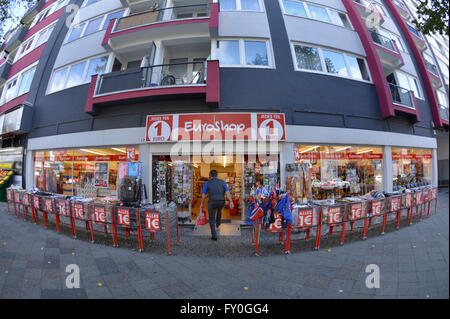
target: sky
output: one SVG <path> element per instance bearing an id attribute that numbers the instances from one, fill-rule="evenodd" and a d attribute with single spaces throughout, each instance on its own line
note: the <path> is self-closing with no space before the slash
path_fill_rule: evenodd
<path id="1" fill-rule="evenodd" d="M 14 3 L 11 14 L 17 18 L 15 19 L 8 19 L 3 22 L 0 22 L 3 26 L 2 30 L 0 30 L 0 38 L 1 40 L 4 34 L 2 33 L 5 33 L 16 26 L 21 17 L 24 15 L 27 10 L 27 4 L 19 0 L 20 1 L 14 1 Z"/>

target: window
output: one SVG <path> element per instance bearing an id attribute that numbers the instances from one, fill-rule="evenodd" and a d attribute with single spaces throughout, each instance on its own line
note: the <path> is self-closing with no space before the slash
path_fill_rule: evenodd
<path id="1" fill-rule="evenodd" d="M 414 92 L 415 96 L 416 97 L 421 98 L 421 96 L 417 79 L 405 73 L 397 71 L 396 74 L 397 80 L 400 87 Z"/>
<path id="2" fill-rule="evenodd" d="M 271 59 L 269 58 L 268 41 L 248 40 L 242 40 L 219 40 L 219 58 L 221 66 L 241 66 L 264 67 L 271 67 Z"/>
<path id="3" fill-rule="evenodd" d="M 221 65 L 240 65 L 239 50 L 239 41 L 237 40 L 231 40 L 233 41 L 225 40 L 221 40 L 220 43 L 219 59 Z"/>
<path id="4" fill-rule="evenodd" d="M 68 69 L 69 68 L 65 68 L 54 72 L 53 77 L 52 83 L 50 89 L 50 93 L 53 92 L 58 91 L 63 89 L 65 85 L 64 83 Z"/>
<path id="5" fill-rule="evenodd" d="M 298 45 L 295 45 L 295 53 L 297 61 L 297 65 L 299 69 L 302 69 L 318 71 L 322 71 L 322 67 L 318 49 L 316 48 Z"/>
<path id="6" fill-rule="evenodd" d="M 34 75 L 36 69 L 35 67 L 27 71 L 22 75 L 18 93 L 17 96 L 21 96 L 21 95 L 26 93 L 29 91 Z"/>
<path id="7" fill-rule="evenodd" d="M 6 87 L 5 95 L 4 100 L 2 104 L 7 102 L 14 98 L 16 89 L 17 79 L 14 79 L 14 80 L 7 84 Z"/>
<path id="8" fill-rule="evenodd" d="M 298 44 L 293 44 L 293 52 L 295 57 L 296 67 L 297 70 L 305 70 L 323 72 L 349 78 L 366 81 L 370 81 L 370 78 L 366 64 L 364 59 L 341 52 Z"/>
<path id="9" fill-rule="evenodd" d="M 265 42 L 255 41 L 244 41 L 245 45 L 245 52 L 246 64 L 249 65 L 263 65 L 268 66 L 267 46 Z"/>
<path id="10" fill-rule="evenodd" d="M 70 65 L 59 69 L 53 72 L 53 75 L 48 89 L 48 93 L 52 93 L 63 89 L 90 82 L 91 80 L 91 76 L 97 74 L 102 74 L 106 72 L 109 59 L 108 55 L 104 56 L 98 57 L 93 58 Z"/>
<path id="11" fill-rule="evenodd" d="M 103 25 L 103 26 L 102 30 L 106 30 L 109 24 L 110 20 L 114 19 L 118 19 L 124 16 L 125 10 L 123 10 L 121 11 L 115 12 L 107 15 L 105 22 Z"/>
<path id="12" fill-rule="evenodd" d="M 350 29 L 351 29 L 351 25 L 348 19 L 346 14 L 332 9 L 307 3 L 302 2 L 295 0 L 282 0 L 284 11 L 285 14 L 312 19 L 333 24 Z"/>
<path id="13" fill-rule="evenodd" d="M 89 64 L 89 66 L 86 78 L 87 81 L 90 81 L 91 77 L 96 74 L 102 74 L 105 72 L 107 64 L 109 57 L 107 56 L 103 56 L 91 60 Z"/>
<path id="14" fill-rule="evenodd" d="M 327 13 L 327 12 L 326 8 L 317 6 L 311 4 L 307 4 L 312 19 L 318 20 L 331 23 L 331 21 Z"/>
<path id="15" fill-rule="evenodd" d="M 262 0 L 220 0 L 220 10 L 223 11 L 231 10 L 250 11 L 262 11 L 262 7 L 260 1 Z"/>
<path id="16" fill-rule="evenodd" d="M 67 43 L 77 39 L 80 38 L 85 25 L 83 24 L 76 27 L 72 28 L 69 36 L 67 40 Z"/>
<path id="17" fill-rule="evenodd" d="M 439 105 L 443 106 L 444 108 L 448 108 L 447 101 L 447 99 L 445 93 L 444 93 L 440 91 L 435 91 L 437 92 L 437 96 Z"/>
<path id="18" fill-rule="evenodd" d="M 66 38 L 66 43 L 68 43 L 101 30 L 106 30 L 111 19 L 120 18 L 124 16 L 125 10 L 122 10 L 117 12 L 111 13 L 107 15 L 103 15 L 84 22 L 79 25 L 71 27 L 71 30 L 69 30 L 67 40 Z"/>
<path id="19" fill-rule="evenodd" d="M 67 82 L 67 87 L 70 87 L 75 86 L 82 83 L 83 81 L 83 76 L 86 64 L 86 61 L 75 65 L 71 66 Z"/>
<path id="20" fill-rule="evenodd" d="M 88 22 L 87 25 L 86 29 L 83 36 L 86 36 L 95 32 L 99 31 L 101 24 L 103 20 L 103 16 L 98 18 L 97 18 Z"/>
<path id="21" fill-rule="evenodd" d="M 287 14 L 303 17 L 307 17 L 307 14 L 304 6 L 303 3 L 295 1 L 285 0 L 283 0 L 283 4 L 286 15 Z"/>
<path id="22" fill-rule="evenodd" d="M 323 49 L 322 51 L 324 58 L 325 63 L 327 72 L 329 73 L 338 74 L 342 76 L 348 76 L 347 69 L 344 58 L 344 55 L 341 53 L 333 51 L 331 51 Z"/>

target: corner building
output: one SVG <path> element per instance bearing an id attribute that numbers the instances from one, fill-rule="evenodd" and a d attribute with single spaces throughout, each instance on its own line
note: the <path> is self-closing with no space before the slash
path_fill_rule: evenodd
<path id="1" fill-rule="evenodd" d="M 21 19 L 29 28 L 18 28 L 8 33 L 0 58 L 0 117 L 2 144 L 0 163 L 14 162 L 22 185 L 67 195 L 94 197 L 113 197 L 117 194 L 116 180 L 120 161 L 126 160 L 129 152 L 142 163 L 148 201 L 175 200 L 184 204 L 187 223 L 196 216 L 201 188 L 213 167 L 227 181 L 238 206 L 234 211 L 226 211 L 223 216 L 240 223 L 246 219 L 244 199 L 256 182 L 284 187 L 290 175 L 287 164 L 304 164 L 311 179 L 314 199 L 361 195 L 373 190 L 391 191 L 424 185 L 448 184 L 448 137 L 449 43 L 447 37 L 421 35 L 411 23 L 416 14 L 414 0 L 310 0 L 47 0 L 42 0 Z M 244 124 L 257 132 L 216 155 L 213 163 L 203 160 L 200 151 L 209 141 L 204 139 L 184 157 L 185 164 L 172 161 L 169 156 L 176 140 L 163 136 L 191 120 L 206 123 Z M 282 133 L 271 156 L 259 157 L 250 142 L 261 139 L 261 130 L 271 132 L 275 125 Z"/>

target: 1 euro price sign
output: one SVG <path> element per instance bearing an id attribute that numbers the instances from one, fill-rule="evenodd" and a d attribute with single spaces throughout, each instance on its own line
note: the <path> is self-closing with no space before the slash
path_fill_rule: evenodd
<path id="1" fill-rule="evenodd" d="M 363 207 L 362 203 L 357 203 L 359 204 L 352 204 L 350 210 L 350 219 L 353 220 L 357 220 L 362 218 L 362 215 Z"/>
<path id="2" fill-rule="evenodd" d="M 94 222 L 98 224 L 105 223 L 106 223 L 106 214 L 105 207 L 94 207 L 94 212 L 93 216 L 94 218 Z"/>
<path id="3" fill-rule="evenodd" d="M 118 224 L 126 226 L 130 226 L 130 218 L 129 209 L 120 208 L 117 210 L 117 214 Z"/>
<path id="4" fill-rule="evenodd" d="M 328 224 L 335 224 L 340 222 L 341 216 L 341 207 L 329 207 L 328 210 Z"/>
<path id="5" fill-rule="evenodd" d="M 148 231 L 152 231 L 154 232 L 159 231 L 161 230 L 160 215 L 159 213 L 154 213 L 148 212 L 146 213 L 145 214 L 145 227 Z"/>
<path id="6" fill-rule="evenodd" d="M 298 215 L 298 226 L 299 228 L 304 227 L 312 227 L 313 225 L 313 209 L 300 210 L 299 208 Z"/>
<path id="7" fill-rule="evenodd" d="M 281 231 L 282 229 L 282 214 L 278 213 L 274 213 L 275 221 L 275 222 L 269 225 L 268 231 L 275 232 Z"/>

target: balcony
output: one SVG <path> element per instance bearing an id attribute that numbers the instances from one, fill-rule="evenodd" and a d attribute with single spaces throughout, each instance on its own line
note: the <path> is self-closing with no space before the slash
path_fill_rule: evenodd
<path id="1" fill-rule="evenodd" d="M 433 64 L 424 59 L 426 68 L 428 72 L 430 79 L 434 88 L 438 88 L 442 86 L 442 84 L 437 67 Z"/>
<path id="2" fill-rule="evenodd" d="M 373 27 L 374 23 L 379 21 L 379 25 L 383 24 L 384 20 L 385 21 L 382 15 L 376 7 L 370 2 L 366 0 L 353 0 L 358 11 L 361 17 L 368 27 L 371 26 Z"/>
<path id="3" fill-rule="evenodd" d="M 210 36 L 211 32 L 217 33 L 218 21 L 218 3 L 208 4 L 202 4 L 179 6 L 155 10 L 146 11 L 138 13 L 116 20 L 111 20 L 107 30 L 102 45 L 111 47 L 114 50 L 126 47 L 132 44 L 148 43 L 150 39 L 167 38 L 175 35 L 179 38 L 197 36 Z"/>
<path id="4" fill-rule="evenodd" d="M 393 69 L 400 67 L 404 65 L 404 61 L 398 48 L 395 42 L 391 39 L 380 34 L 373 30 L 368 30 L 374 43 L 378 54 L 385 70 L 387 74 L 388 73 L 392 72 Z"/>
<path id="5" fill-rule="evenodd" d="M 10 53 L 19 47 L 22 43 L 25 37 L 28 30 L 21 25 L 19 25 L 12 33 L 9 37 L 8 39 L 3 46 L 3 49 L 9 53 Z"/>
<path id="6" fill-rule="evenodd" d="M 0 62 L 0 85 L 4 85 L 3 84 L 8 78 L 12 63 L 8 60 L 5 58 L 3 58 Z"/>
<path id="7" fill-rule="evenodd" d="M 40 0 L 40 1 L 28 10 L 24 15 L 21 20 L 21 23 L 26 24 L 26 25 L 31 24 L 37 13 L 41 12 L 40 11 L 46 3 L 46 1 L 44 0 Z"/>
<path id="8" fill-rule="evenodd" d="M 397 10 L 402 17 L 402 18 L 406 20 L 410 20 L 411 18 L 411 16 L 408 9 L 404 3 L 398 0 L 393 0 L 392 2 L 394 3 L 397 9 Z"/>
<path id="9" fill-rule="evenodd" d="M 416 99 L 413 91 L 403 88 L 397 85 L 392 83 L 388 83 L 395 112 L 411 118 L 416 122 L 420 121 Z"/>
<path id="10" fill-rule="evenodd" d="M 449 119 L 449 108 L 442 105 L 439 105 L 440 115 L 441 119 L 445 121 L 447 121 L 447 125 L 448 125 Z"/>
<path id="11" fill-rule="evenodd" d="M 414 40 L 417 46 L 421 52 L 422 52 L 427 49 L 427 45 L 421 33 L 416 30 L 415 28 L 408 24 L 406 24 L 406 25 L 411 33 Z"/>
<path id="12" fill-rule="evenodd" d="M 113 103 L 120 104 L 129 101 L 139 102 L 174 97 L 199 96 L 204 96 L 208 104 L 219 104 L 219 66 L 218 61 L 209 60 L 205 61 L 156 65 L 142 68 L 119 71 L 92 77 L 88 98 L 85 111 L 89 113 L 94 113 L 94 106 Z"/>

